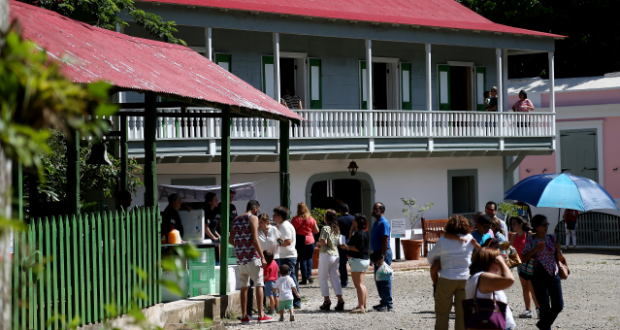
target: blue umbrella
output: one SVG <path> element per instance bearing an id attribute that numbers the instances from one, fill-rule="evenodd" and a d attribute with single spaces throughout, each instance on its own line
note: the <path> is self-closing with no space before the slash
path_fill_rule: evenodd
<path id="1" fill-rule="evenodd" d="M 604 188 L 594 181 L 589 179 L 572 175 L 568 173 L 563 173 L 559 174 L 542 174 L 529 177 L 519 182 L 506 193 L 505 199 L 518 200 L 537 207 L 562 208 L 582 211 L 584 212 L 597 209 L 611 209 L 618 210 L 615 201 Z"/>

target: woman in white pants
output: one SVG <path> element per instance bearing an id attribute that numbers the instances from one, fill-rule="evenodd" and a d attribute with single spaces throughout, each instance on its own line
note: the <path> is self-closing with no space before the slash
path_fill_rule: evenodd
<path id="1" fill-rule="evenodd" d="M 319 263 L 319 281 L 321 292 L 324 297 L 324 302 L 320 309 L 326 311 L 330 309 L 331 303 L 329 293 L 328 276 L 339 301 L 334 309 L 340 311 L 344 310 L 344 301 L 342 297 L 342 290 L 338 270 L 340 260 L 337 248 L 340 238 L 340 233 L 337 214 L 334 210 L 328 209 L 325 214 L 325 225 L 321 231 L 318 244 L 320 248 Z"/>

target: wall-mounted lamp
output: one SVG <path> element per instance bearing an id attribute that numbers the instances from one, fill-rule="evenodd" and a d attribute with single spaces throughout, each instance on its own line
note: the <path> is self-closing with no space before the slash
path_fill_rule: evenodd
<path id="1" fill-rule="evenodd" d="M 524 170 L 528 173 L 529 173 L 532 171 L 529 169 Z"/>
<path id="2" fill-rule="evenodd" d="M 618 171 L 618 168 L 617 167 L 613 169 L 614 172 Z"/>
<path id="3" fill-rule="evenodd" d="M 542 172 L 543 173 L 545 173 L 547 170 L 545 167 Z"/>
<path id="4" fill-rule="evenodd" d="M 356 173 L 359 167 L 358 166 L 355 161 L 351 161 L 348 167 L 346 168 L 350 171 L 351 175 L 351 176 L 355 176 Z"/>

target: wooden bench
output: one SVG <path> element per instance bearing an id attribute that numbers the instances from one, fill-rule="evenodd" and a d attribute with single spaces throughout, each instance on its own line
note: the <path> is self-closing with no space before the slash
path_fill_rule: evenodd
<path id="1" fill-rule="evenodd" d="M 425 258 L 428 254 L 429 248 L 429 244 L 435 244 L 439 238 L 444 237 L 445 229 L 448 219 L 426 220 L 422 219 L 422 224 L 424 252 Z"/>

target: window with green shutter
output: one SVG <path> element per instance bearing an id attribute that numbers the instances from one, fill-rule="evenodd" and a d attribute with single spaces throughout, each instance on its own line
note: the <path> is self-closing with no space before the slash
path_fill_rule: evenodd
<path id="1" fill-rule="evenodd" d="M 451 110 L 450 93 L 450 65 L 437 65 L 438 78 L 438 82 L 439 110 Z"/>
<path id="2" fill-rule="evenodd" d="M 406 63 L 402 62 L 400 63 L 401 73 L 401 98 L 402 102 L 401 109 L 404 110 L 412 110 L 411 87 L 411 63 Z"/>
<path id="3" fill-rule="evenodd" d="M 479 111 L 486 111 L 486 107 L 484 103 L 484 93 L 486 89 L 486 67 L 476 67 L 475 70 L 476 74 L 475 78 L 476 94 L 476 109 Z"/>
<path id="4" fill-rule="evenodd" d="M 224 69 L 229 72 L 232 72 L 231 63 L 231 54 L 220 53 L 216 53 L 215 56 L 215 62 L 216 64 Z"/>
<path id="5" fill-rule="evenodd" d="M 321 60 L 317 58 L 308 58 L 309 66 L 309 81 L 310 103 L 310 109 L 322 109 L 322 73 Z"/>

